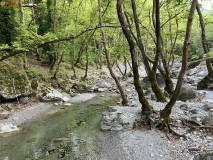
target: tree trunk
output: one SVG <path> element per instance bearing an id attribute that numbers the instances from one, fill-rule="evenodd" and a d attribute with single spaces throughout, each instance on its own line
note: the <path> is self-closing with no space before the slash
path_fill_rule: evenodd
<path id="1" fill-rule="evenodd" d="M 167 105 L 165 107 L 160 113 L 160 117 L 163 118 L 165 123 L 169 123 L 170 121 L 170 117 L 169 117 L 172 111 L 172 109 L 178 98 L 181 90 L 184 78 L 186 72 L 188 67 L 187 62 L 188 64 L 188 51 L 190 43 L 190 38 L 192 26 L 193 18 L 195 10 L 197 4 L 197 0 L 193 0 L 192 3 L 190 11 L 188 18 L 186 33 L 184 43 L 183 52 L 182 61 L 182 65 L 181 70 L 179 74 L 177 84 L 174 93 L 171 98 L 171 99 Z"/>
<path id="2" fill-rule="evenodd" d="M 124 57 L 124 63 L 125 69 L 123 77 L 124 76 L 123 78 L 126 77 L 127 71 L 127 60 L 125 54 Z"/>
<path id="3" fill-rule="evenodd" d="M 201 35 L 202 40 L 202 44 L 204 51 L 205 55 L 206 54 L 210 51 L 209 50 L 206 38 L 205 27 L 203 18 L 202 13 L 200 10 L 199 5 L 200 4 L 197 4 L 196 9 L 198 13 L 201 27 L 202 34 Z M 213 69 L 211 64 L 211 60 L 207 60 L 206 62 L 208 71 L 208 75 L 210 76 L 213 76 Z"/>
<path id="4" fill-rule="evenodd" d="M 50 66 L 50 70 L 51 72 L 54 68 L 57 60 L 57 57 L 56 52 L 55 47 L 56 49 L 55 44 L 52 45 L 53 49 L 53 55 L 54 53 L 53 57 L 53 61 Z M 55 33 L 56 25 L 56 12 L 57 0 L 54 0 L 54 11 L 53 15 L 54 13 L 53 18 L 53 33 Z"/>
<path id="5" fill-rule="evenodd" d="M 150 107 L 148 102 L 144 95 L 144 94 L 139 78 L 138 66 L 137 61 L 135 55 L 136 55 L 135 50 L 135 43 L 132 37 L 131 32 L 127 29 L 128 27 L 126 26 L 128 26 L 124 18 L 122 10 L 122 4 L 121 0 L 117 0 L 117 12 L 120 23 L 122 27 L 123 32 L 129 44 L 130 50 L 132 61 L 132 65 L 134 77 L 134 85 L 136 90 L 138 94 L 139 100 L 142 105 L 142 114 L 146 114 L 146 115 L 150 114 L 148 112 L 152 111 L 151 107 Z"/>
<path id="6" fill-rule="evenodd" d="M 86 80 L 88 72 L 88 62 L 89 58 L 88 51 L 88 47 L 89 43 L 86 48 L 86 65 L 85 74 L 83 78 L 83 80 Z"/>
<path id="7" fill-rule="evenodd" d="M 19 4 L 20 16 L 20 23 L 23 25 L 25 23 L 24 18 L 24 14 L 22 6 L 22 0 L 19 0 Z"/>
<path id="8" fill-rule="evenodd" d="M 165 96 L 164 95 L 162 91 L 158 85 L 156 78 L 156 72 L 159 59 L 161 49 L 160 45 L 160 39 L 159 41 L 157 45 L 158 45 L 157 54 L 156 52 L 155 60 L 153 64 L 153 68 L 151 69 L 145 53 L 143 44 L 141 38 L 139 24 L 139 20 L 136 11 L 136 7 L 135 2 L 134 0 L 130 0 L 132 1 L 132 8 L 134 16 L 135 23 L 137 34 L 137 38 L 138 46 L 142 54 L 144 62 L 144 66 L 145 65 L 149 80 L 151 84 L 152 89 L 156 96 L 158 101 L 165 102 L 167 101 Z M 156 18 L 157 22 L 156 27 L 160 28 L 159 15 L 159 6 L 156 1 L 156 7 L 153 7 L 157 9 L 158 9 L 158 12 L 156 12 Z M 156 35 L 157 37 L 160 36 L 160 32 L 158 28 L 157 32 Z M 158 33 L 159 35 L 157 35 Z"/>
<path id="9" fill-rule="evenodd" d="M 113 79 L 114 79 L 119 90 L 122 98 L 122 105 L 124 106 L 128 105 L 128 101 L 126 96 L 121 85 L 120 84 L 119 80 L 118 80 L 113 71 L 110 63 L 109 52 L 107 46 L 107 44 L 104 31 L 102 26 L 103 26 L 102 18 L 101 9 L 101 4 L 100 0 L 98 0 L 99 8 L 99 18 L 100 28 L 102 36 L 104 48 L 105 50 L 105 54 L 107 62 L 107 66 Z"/>

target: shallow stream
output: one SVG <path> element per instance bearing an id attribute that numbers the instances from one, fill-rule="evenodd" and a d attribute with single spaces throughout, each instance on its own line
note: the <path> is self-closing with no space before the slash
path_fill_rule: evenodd
<path id="1" fill-rule="evenodd" d="M 23 160 L 42 159 L 46 160 L 63 159 L 78 159 L 76 160 L 94 159 L 96 156 L 104 138 L 104 133 L 100 131 L 100 126 L 101 114 L 107 107 L 111 105 L 115 105 L 119 99 L 119 96 L 115 95 L 106 95 L 102 97 L 98 95 L 91 100 L 77 104 L 75 104 L 69 107 L 60 106 L 62 109 L 55 113 L 39 117 L 28 123 L 22 126 L 23 129 L 17 132 L 8 134 L 6 135 L 0 136 L 0 160 Z"/>

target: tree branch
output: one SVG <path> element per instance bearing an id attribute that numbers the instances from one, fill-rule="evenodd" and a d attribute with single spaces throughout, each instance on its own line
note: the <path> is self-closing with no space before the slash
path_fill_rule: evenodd
<path id="1" fill-rule="evenodd" d="M 200 62 L 207 60 L 213 59 L 213 55 L 212 57 L 209 57 L 201 59 L 188 62 L 188 66 L 195 63 Z"/>

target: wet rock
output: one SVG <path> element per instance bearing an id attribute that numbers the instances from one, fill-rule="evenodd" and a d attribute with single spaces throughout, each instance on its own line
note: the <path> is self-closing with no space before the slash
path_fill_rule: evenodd
<path id="1" fill-rule="evenodd" d="M 113 130 L 115 131 L 127 129 L 132 129 L 135 121 L 137 119 L 140 117 L 140 110 L 139 108 L 127 107 L 128 106 L 123 107 L 117 106 L 112 106 L 114 107 L 110 107 L 110 112 L 109 109 L 105 110 L 102 114 L 101 129 L 105 131 L 108 130 Z"/>
<path id="2" fill-rule="evenodd" d="M 181 106 L 180 104 L 180 109 L 184 110 L 188 110 L 189 108 L 186 104 L 182 104 Z"/>
<path id="3" fill-rule="evenodd" d="M 211 104 L 205 104 L 202 108 L 206 111 L 213 109 L 213 105 Z"/>
<path id="4" fill-rule="evenodd" d="M 197 97 L 196 93 L 191 87 L 187 86 L 183 87 L 182 86 L 181 92 L 178 98 L 178 100 L 184 101 L 184 102 L 191 99 L 195 99 Z"/>
<path id="5" fill-rule="evenodd" d="M 213 153 L 206 153 L 208 154 L 204 153 L 206 154 L 200 154 L 193 159 L 195 160 L 213 160 Z"/>
<path id="6" fill-rule="evenodd" d="M 4 124 L 0 124 L 0 133 L 4 133 L 11 132 L 19 130 L 18 127 L 13 125 L 14 124 L 8 123 L 2 123 Z"/>
<path id="7" fill-rule="evenodd" d="M 202 119 L 202 124 L 208 126 L 213 126 L 213 117 L 211 116 L 207 116 Z"/>

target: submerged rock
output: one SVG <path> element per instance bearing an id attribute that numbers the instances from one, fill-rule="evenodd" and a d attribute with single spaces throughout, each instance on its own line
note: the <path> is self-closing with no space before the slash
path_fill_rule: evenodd
<path id="1" fill-rule="evenodd" d="M 112 106 L 110 107 L 102 113 L 101 129 L 105 131 L 108 130 L 113 130 L 115 131 L 127 129 L 132 129 L 133 127 L 133 125 L 136 119 L 140 118 L 140 108 L 124 107 L 116 106 Z"/>
<path id="2" fill-rule="evenodd" d="M 18 127 L 13 125 L 14 124 L 8 123 L 2 123 L 4 124 L 0 124 L 0 133 L 6 133 L 19 130 Z"/>

